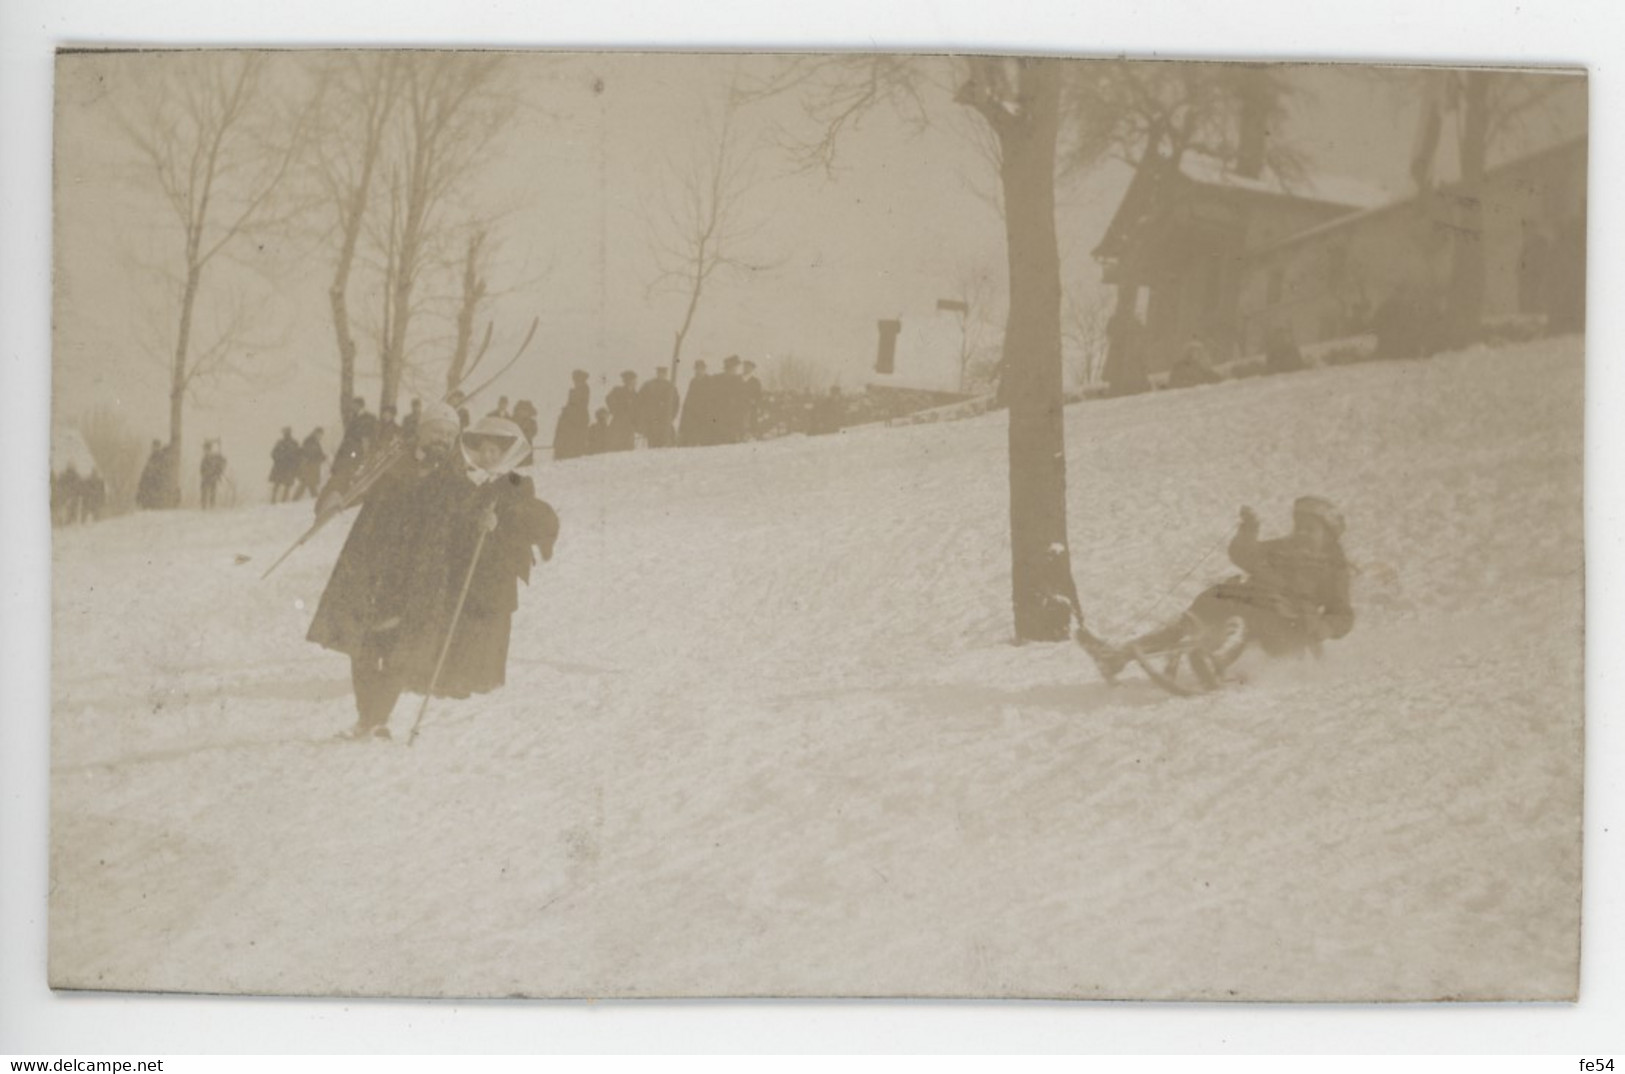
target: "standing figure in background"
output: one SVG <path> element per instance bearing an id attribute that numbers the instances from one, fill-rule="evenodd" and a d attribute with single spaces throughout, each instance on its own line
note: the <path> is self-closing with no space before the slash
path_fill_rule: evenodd
<path id="1" fill-rule="evenodd" d="M 706 442 L 712 444 L 727 444 L 738 443 L 743 439 L 746 407 L 746 392 L 744 380 L 740 373 L 741 359 L 736 355 L 732 355 L 724 360 L 724 371 L 715 378 L 712 388 L 713 395 L 710 424 L 712 429 Z"/>
<path id="2" fill-rule="evenodd" d="M 514 405 L 511 419 L 521 430 L 533 445 L 539 432 L 538 417 L 538 412 L 534 404 L 529 399 L 523 399 Z"/>
<path id="3" fill-rule="evenodd" d="M 605 404 L 610 416 L 607 451 L 630 451 L 634 449 L 637 426 L 637 378 L 634 372 L 626 371 L 621 374 L 622 383 L 607 393 Z"/>
<path id="4" fill-rule="evenodd" d="M 299 443 L 293 436 L 290 427 L 284 427 L 281 437 L 272 448 L 272 465 L 269 475 L 272 503 L 286 502 L 291 496 L 294 486 L 299 477 L 301 465 L 301 451 Z"/>
<path id="5" fill-rule="evenodd" d="M 153 440 L 149 457 L 143 468 L 138 484 L 136 499 L 137 506 L 143 509 L 161 509 L 166 506 L 164 487 L 167 480 L 166 468 L 167 460 L 166 446 L 160 440 Z"/>
<path id="6" fill-rule="evenodd" d="M 683 401 L 678 431 L 678 442 L 684 446 L 697 446 L 711 442 L 703 438 L 710 424 L 711 396 L 710 378 L 704 360 L 697 360 L 694 365 L 689 388 Z"/>
<path id="7" fill-rule="evenodd" d="M 639 430 L 650 448 L 663 448 L 672 446 L 676 439 L 674 423 L 679 411 L 679 399 L 675 385 L 669 380 L 667 366 L 656 368 L 655 378 L 645 383 L 637 394 L 637 419 Z"/>
<path id="8" fill-rule="evenodd" d="M 200 499 L 201 507 L 206 510 L 212 509 L 216 506 L 218 487 L 225 473 L 227 461 L 218 446 L 218 441 L 208 439 L 204 444 L 204 454 L 200 464 Z"/>
<path id="9" fill-rule="evenodd" d="M 408 413 L 401 423 L 401 436 L 410 444 L 415 443 L 419 422 L 421 421 L 423 404 L 421 398 L 414 396 Z"/>
<path id="10" fill-rule="evenodd" d="M 387 449 L 404 435 L 401 427 L 397 420 L 397 411 L 393 405 L 381 406 L 372 451 L 382 451 Z"/>
<path id="11" fill-rule="evenodd" d="M 592 455 L 602 454 L 610 450 L 611 436 L 610 415 L 607 408 L 601 406 L 596 413 L 594 423 L 588 428 L 585 454 Z"/>
<path id="12" fill-rule="evenodd" d="M 565 406 L 561 409 L 556 423 L 553 443 L 555 460 L 560 461 L 581 456 L 589 453 L 589 427 L 591 423 L 589 376 L 585 370 L 575 370 L 572 374 L 572 385 Z"/>
<path id="13" fill-rule="evenodd" d="M 313 498 L 317 496 L 322 484 L 322 471 L 326 456 L 322 443 L 323 429 L 317 426 L 304 440 L 300 449 L 298 484 L 293 500 L 301 500 L 308 492 Z"/>
<path id="14" fill-rule="evenodd" d="M 358 396 L 353 398 L 345 419 L 344 434 L 334 456 L 329 478 L 319 497 L 318 513 L 341 498 L 364 460 L 375 444 L 378 430 L 378 419 L 367 412 L 364 400 Z"/>

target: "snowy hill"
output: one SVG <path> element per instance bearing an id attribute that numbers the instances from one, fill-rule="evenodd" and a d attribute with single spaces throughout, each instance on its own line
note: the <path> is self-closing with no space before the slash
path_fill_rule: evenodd
<path id="1" fill-rule="evenodd" d="M 1366 364 L 1069 407 L 1067 418 L 1074 572 L 1094 629 L 1116 637 L 1169 615 L 1227 569 L 1223 548 L 1242 503 L 1280 533 L 1294 495 L 1315 491 L 1345 507 L 1360 620 L 1322 663 L 1246 664 L 1246 684 L 1199 700 L 1171 699 L 1139 681 L 1108 690 L 1075 646 L 1011 646 L 1003 417 L 726 448 L 599 457 L 540 469 L 537 486 L 564 519 L 558 553 L 522 594 L 506 689 L 483 700 L 435 703 L 417 746 L 330 742 L 353 718 L 346 660 L 302 641 L 346 527 L 332 526 L 263 583 L 258 572 L 308 524 L 308 504 L 128 517 L 56 536 L 50 976 L 56 986 L 282 993 L 525 995 L 864 994 L 1231 998 L 1566 998 L 1576 988 L 1581 796 L 1581 346 L 1571 338 L 1399 364 Z M 393 718 L 398 737 L 417 709 L 408 695 Z"/>

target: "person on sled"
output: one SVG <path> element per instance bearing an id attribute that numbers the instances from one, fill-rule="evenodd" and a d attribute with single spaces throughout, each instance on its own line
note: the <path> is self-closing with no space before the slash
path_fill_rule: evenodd
<path id="1" fill-rule="evenodd" d="M 1319 653 L 1322 642 L 1343 637 L 1351 630 L 1355 616 L 1349 601 L 1350 565 L 1340 543 L 1346 523 L 1332 502 L 1317 496 L 1301 496 L 1294 503 L 1292 532 L 1284 537 L 1261 542 L 1258 517 L 1248 506 L 1241 509 L 1239 527 L 1229 546 L 1230 561 L 1244 572 L 1204 590 L 1178 620 L 1117 646 L 1079 636 L 1109 683 L 1128 663 L 1196 644 L 1211 648 L 1236 641 L 1255 643 L 1271 656 Z"/>

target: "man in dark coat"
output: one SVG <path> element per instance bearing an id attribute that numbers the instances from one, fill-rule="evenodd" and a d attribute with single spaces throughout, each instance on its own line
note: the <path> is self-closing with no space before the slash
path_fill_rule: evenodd
<path id="1" fill-rule="evenodd" d="M 534 404 L 529 399 L 522 399 L 513 406 L 512 420 L 521 430 L 533 445 L 539 432 L 538 420 L 538 412 Z"/>
<path id="2" fill-rule="evenodd" d="M 219 450 L 217 441 L 209 440 L 204 443 L 204 454 L 200 464 L 200 503 L 203 510 L 212 509 L 216 504 L 218 488 L 226 470 L 227 460 Z"/>
<path id="3" fill-rule="evenodd" d="M 426 520 L 426 503 L 420 492 L 431 475 L 448 466 L 460 470 L 463 464 L 454 449 L 460 427 L 454 410 L 437 403 L 420 415 L 417 447 L 388 470 L 368 489 L 307 632 L 307 640 L 349 656 L 358 720 L 348 738 L 389 737 L 387 722 L 402 689 L 404 677 L 390 659 L 402 636 L 408 576 Z"/>
<path id="4" fill-rule="evenodd" d="M 634 449 L 637 426 L 637 378 L 635 372 L 626 371 L 621 374 L 622 383 L 606 394 L 605 403 L 609 413 L 608 451 L 630 451 Z"/>
<path id="5" fill-rule="evenodd" d="M 587 433 L 585 454 L 592 455 L 602 454 L 610 450 L 611 436 L 610 416 L 607 408 L 601 406 L 596 413 L 594 423 L 588 428 Z"/>
<path id="6" fill-rule="evenodd" d="M 639 429 L 650 448 L 670 447 L 676 440 L 674 422 L 679 411 L 679 399 L 675 386 L 668 377 L 667 367 L 657 367 L 655 378 L 645 383 L 637 394 L 637 417 Z"/>
<path id="7" fill-rule="evenodd" d="M 363 399 L 357 395 L 352 401 L 345 419 L 343 436 L 334 456 L 328 482 L 320 494 L 318 513 L 325 507 L 337 501 L 347 489 L 351 480 L 375 445 L 379 428 L 378 419 L 368 412 Z"/>
<path id="8" fill-rule="evenodd" d="M 136 498 L 137 505 L 144 509 L 161 509 L 166 506 L 164 488 L 167 481 L 167 446 L 155 439 L 152 443 L 151 451 L 139 479 Z"/>
<path id="9" fill-rule="evenodd" d="M 588 433 L 591 422 L 589 376 L 585 370 L 575 370 L 572 374 L 572 384 L 566 404 L 561 410 L 556 423 L 553 444 L 554 460 L 560 461 L 589 454 Z"/>
<path id="10" fill-rule="evenodd" d="M 706 438 L 709 433 L 711 424 L 711 400 L 710 379 L 705 362 L 699 359 L 695 364 L 689 387 L 682 404 L 678 433 L 679 443 L 684 446 L 698 446 L 715 442 Z"/>
<path id="11" fill-rule="evenodd" d="M 300 451 L 298 486 L 293 496 L 294 500 L 302 499 L 308 492 L 313 498 L 317 496 L 322 483 L 322 470 L 326 457 L 322 443 L 323 429 L 317 426 L 303 441 Z"/>
<path id="12" fill-rule="evenodd" d="M 272 503 L 280 503 L 289 499 L 299 475 L 301 454 L 299 442 L 292 436 L 291 427 L 284 427 L 281 437 L 272 449 L 272 466 L 269 476 Z"/>
<path id="13" fill-rule="evenodd" d="M 739 443 L 743 439 L 747 404 L 745 383 L 740 371 L 741 359 L 735 354 L 725 359 L 723 372 L 716 377 L 712 385 L 713 398 L 711 422 L 714 432 L 707 442 L 719 444 Z"/>
<path id="14" fill-rule="evenodd" d="M 495 690 L 504 684 L 512 617 L 518 606 L 518 583 L 528 583 L 533 564 L 551 559 L 560 526 L 554 509 L 536 497 L 532 480 L 513 471 L 531 447 L 520 430 L 510 420 L 485 418 L 462 435 L 460 460 L 466 465 L 439 467 L 415 491 L 423 521 L 402 580 L 401 636 L 388 661 L 408 690 L 438 697 L 462 698 Z"/>
<path id="15" fill-rule="evenodd" d="M 1241 508 L 1240 525 L 1229 547 L 1230 560 L 1245 573 L 1213 586 L 1200 594 L 1180 619 L 1120 646 L 1085 645 L 1110 681 L 1136 652 L 1153 655 L 1180 645 L 1194 631 L 1222 631 L 1225 623 L 1238 617 L 1245 626 L 1245 636 L 1273 656 L 1318 650 L 1323 641 L 1345 637 L 1353 627 L 1354 613 L 1349 600 L 1350 566 L 1340 543 L 1345 527 L 1342 515 L 1329 501 L 1317 496 L 1301 496 L 1294 502 L 1294 528 L 1288 536 L 1260 542 L 1258 517 L 1250 508 Z"/>

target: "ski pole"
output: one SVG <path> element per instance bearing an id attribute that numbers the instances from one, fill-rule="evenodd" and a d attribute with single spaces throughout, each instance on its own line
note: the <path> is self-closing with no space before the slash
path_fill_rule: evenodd
<path id="1" fill-rule="evenodd" d="M 408 746 L 414 744 L 437 685 L 450 649 L 485 541 L 491 531 L 482 525 L 473 553 L 438 659 L 415 720 L 408 736 Z"/>

